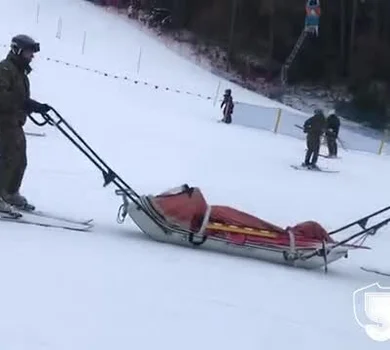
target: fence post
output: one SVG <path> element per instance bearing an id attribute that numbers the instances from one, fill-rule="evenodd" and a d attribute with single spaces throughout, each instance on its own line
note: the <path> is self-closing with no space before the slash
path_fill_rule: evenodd
<path id="1" fill-rule="evenodd" d="M 36 20 L 37 24 L 39 23 L 39 19 L 40 9 L 40 3 L 37 4 Z"/>
<path id="2" fill-rule="evenodd" d="M 141 59 L 142 55 L 142 47 L 140 46 L 139 54 L 138 58 L 137 67 L 137 74 L 141 73 L 140 72 Z"/>
<path id="3" fill-rule="evenodd" d="M 62 19 L 60 16 L 58 20 L 57 29 L 56 38 L 61 39 L 62 29 Z"/>
<path id="4" fill-rule="evenodd" d="M 282 113 L 282 109 L 280 108 L 278 108 L 277 111 L 277 115 L 276 122 L 274 128 L 274 133 L 277 133 L 278 131 L 279 126 L 281 118 Z"/>
<path id="5" fill-rule="evenodd" d="M 213 106 L 215 106 L 218 99 L 218 97 L 221 85 L 221 81 L 220 80 L 217 86 L 215 97 L 213 102 Z"/>
<path id="6" fill-rule="evenodd" d="M 85 30 L 84 33 L 82 47 L 82 54 L 86 53 L 85 52 L 85 48 L 86 42 L 87 33 Z"/>
<path id="7" fill-rule="evenodd" d="M 378 155 L 382 155 L 383 150 L 385 145 L 387 141 L 388 135 L 388 130 L 387 128 L 384 132 L 384 135 L 381 141 L 378 152 Z"/>

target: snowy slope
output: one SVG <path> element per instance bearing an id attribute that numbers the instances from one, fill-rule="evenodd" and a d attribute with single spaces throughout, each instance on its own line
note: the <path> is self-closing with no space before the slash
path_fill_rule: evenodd
<path id="1" fill-rule="evenodd" d="M 191 349 L 313 349 L 340 349 L 348 346 L 354 349 L 383 348 L 387 345 L 373 343 L 355 323 L 352 307 L 352 294 L 355 289 L 376 281 L 386 284 L 386 279 L 362 272 L 357 268 L 363 264 L 389 267 L 388 256 L 390 241 L 386 229 L 371 240 L 372 252 L 359 252 L 333 265 L 328 276 L 316 271 L 308 272 L 245 259 L 163 245 L 149 240 L 130 222 L 120 227 L 115 221 L 119 199 L 114 196 L 112 187 L 103 189 L 101 174 L 55 129 L 46 127 L 47 138 L 29 138 L 29 166 L 23 190 L 40 208 L 96 219 L 96 229 L 89 234 L 29 227 L 6 223 L 0 223 L 0 274 L 3 280 L 0 295 L 0 344 L 2 349 Z M 230 205 L 284 226 L 308 219 L 318 220 L 331 229 L 388 204 L 386 192 L 390 165 L 384 158 L 344 152 L 340 161 L 320 160 L 323 165 L 341 170 L 340 174 L 315 174 L 293 171 L 288 164 L 301 162 L 305 145 L 300 141 L 262 131 L 222 125 L 215 122 L 216 110 L 209 101 L 184 94 L 172 93 L 102 76 L 42 59 L 47 56 L 134 76 L 139 47 L 143 47 L 141 76 L 154 82 L 213 94 L 219 79 L 180 58 L 118 17 L 81 0 L 40 0 L 40 21 L 36 23 L 36 3 L 26 0 L 11 1 L 0 0 L 0 42 L 7 43 L 13 34 L 24 31 L 33 34 L 41 43 L 42 51 L 37 57 L 31 77 L 33 96 L 54 105 L 118 173 L 140 193 L 155 193 L 186 182 L 202 189 L 210 203 Z M 264 98 L 241 90 L 239 97 L 271 103 Z M 57 20 L 60 16 L 63 22 L 63 39 L 55 39 Z M 79 54 L 84 30 L 89 34 L 85 54 Z"/>

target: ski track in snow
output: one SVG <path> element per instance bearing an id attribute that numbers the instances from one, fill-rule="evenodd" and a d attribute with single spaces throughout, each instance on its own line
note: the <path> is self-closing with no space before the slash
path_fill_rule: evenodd
<path id="1" fill-rule="evenodd" d="M 5 223 L 0 224 L 0 275 L 3 279 L 0 294 L 0 344 L 2 349 L 81 349 L 254 349 L 339 349 L 350 347 L 356 350 L 383 348 L 389 345 L 372 342 L 354 320 L 351 295 L 355 289 L 375 282 L 389 285 L 389 279 L 361 271 L 360 265 L 376 266 L 389 271 L 388 254 L 390 241 L 386 227 L 368 242 L 373 251 L 351 252 L 349 259 L 333 263 L 327 276 L 320 271 L 305 271 L 242 258 L 166 245 L 151 241 L 130 222 L 118 226 L 115 220 L 121 199 L 115 196 L 113 187 L 104 188 L 101 174 L 56 129 L 45 127 L 46 137 L 28 137 L 29 163 L 23 190 L 39 208 L 79 217 L 94 218 L 97 225 L 93 232 L 75 232 Z M 15 33 L 27 32 L 41 42 L 41 51 L 34 62 L 31 80 L 33 98 L 51 103 L 111 166 L 139 193 L 156 193 L 184 183 L 201 187 L 210 203 L 230 205 L 286 227 L 307 219 L 317 220 L 330 230 L 388 204 L 387 188 L 390 165 L 386 157 L 341 151 L 342 160 L 320 159 L 319 165 L 340 170 L 340 174 L 295 172 L 289 165 L 301 163 L 305 148 L 304 142 L 263 131 L 217 124 L 221 111 L 209 101 L 182 94 L 171 93 L 104 77 L 42 59 L 47 56 L 190 91 L 213 95 L 220 79 L 178 56 L 122 18 L 82 0 L 40 0 L 39 24 L 36 23 L 36 2 L 26 0 L 12 1 L 0 0 L 0 41 L 6 44 Z M 236 99 L 270 106 L 275 102 L 234 86 Z M 135 74 L 140 45 L 143 49 L 140 75 Z M 55 38 L 59 16 L 63 22 L 62 39 Z M 85 55 L 80 54 L 84 30 L 87 34 Z M 234 85 L 225 81 L 220 90 Z M 25 128 L 38 129 L 29 123 Z"/>

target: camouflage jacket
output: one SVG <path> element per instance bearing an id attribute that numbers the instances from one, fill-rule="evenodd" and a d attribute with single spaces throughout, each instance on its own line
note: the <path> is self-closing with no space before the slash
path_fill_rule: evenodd
<path id="1" fill-rule="evenodd" d="M 324 133 L 326 126 L 326 120 L 324 116 L 322 115 L 316 115 L 306 120 L 304 124 L 304 132 L 307 133 L 308 137 L 319 137 Z"/>
<path id="2" fill-rule="evenodd" d="M 10 53 L 9 53 L 6 59 L 2 60 L 0 63 L 0 128 L 20 126 L 24 125 L 26 121 L 27 112 L 26 108 L 27 104 L 30 99 L 30 85 L 28 75 L 31 71 L 30 66 L 23 66 L 18 57 Z"/>

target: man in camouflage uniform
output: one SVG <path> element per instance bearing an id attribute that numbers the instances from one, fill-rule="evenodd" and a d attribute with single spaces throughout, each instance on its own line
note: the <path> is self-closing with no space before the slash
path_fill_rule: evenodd
<path id="1" fill-rule="evenodd" d="M 312 169 L 317 167 L 316 163 L 318 159 L 320 148 L 321 141 L 321 137 L 325 130 L 326 126 L 326 119 L 322 110 L 317 109 L 312 117 L 306 120 L 303 127 L 304 131 L 307 135 L 307 150 L 304 163 L 301 165 Z"/>
<path id="2" fill-rule="evenodd" d="M 336 114 L 335 110 L 331 110 L 327 118 L 326 134 L 325 132 L 328 149 L 328 157 L 332 158 L 336 158 L 337 157 L 338 149 L 337 140 L 340 128 L 340 120 L 338 116 Z"/>
<path id="3" fill-rule="evenodd" d="M 30 86 L 28 75 L 32 70 L 30 66 L 34 53 L 39 52 L 40 48 L 38 43 L 28 36 L 24 35 L 17 35 L 12 40 L 11 45 L 11 49 L 6 58 L 0 62 L 0 180 L 0 211 L 10 213 L 15 213 L 14 207 L 22 208 L 33 207 L 29 205 L 26 199 L 19 192 L 27 164 L 26 149 L 26 140 L 23 128 L 27 115 L 34 112 L 44 114 L 48 112 L 51 108 L 46 104 L 42 104 L 30 98 Z"/>

